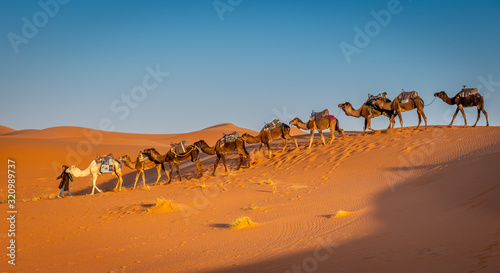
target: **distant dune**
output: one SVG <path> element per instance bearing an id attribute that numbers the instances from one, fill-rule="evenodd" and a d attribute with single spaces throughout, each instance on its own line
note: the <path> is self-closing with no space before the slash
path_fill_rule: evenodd
<path id="1" fill-rule="evenodd" d="M 12 132 L 16 131 L 15 129 L 0 125 L 0 135 L 3 134 Z"/>
<path id="2" fill-rule="evenodd" d="M 167 176 L 162 173 L 161 185 L 153 186 L 157 174 L 155 169 L 145 171 L 147 188 L 132 189 L 136 172 L 124 166 L 124 191 L 113 192 L 117 180 L 111 175 L 100 175 L 97 185 L 105 192 L 91 196 L 91 182 L 88 178 L 76 178 L 70 189 L 74 197 L 56 198 L 60 165 L 65 164 L 86 168 L 96 154 L 113 153 L 116 158 L 127 153 L 135 160 L 140 150 L 152 147 L 165 154 L 171 142 L 187 140 L 191 143 L 203 139 L 211 146 L 225 133 L 233 132 L 257 134 L 257 132 L 226 123 L 183 134 L 133 134 L 101 131 L 77 127 L 58 127 L 41 130 L 16 130 L 0 125 L 0 154 L 5 161 L 9 158 L 16 162 L 16 196 L 18 215 L 17 248 L 18 262 L 13 271 L 29 272 L 225 272 L 496 272 L 500 270 L 500 188 L 498 170 L 500 166 L 500 127 L 452 128 L 431 125 L 428 130 L 416 130 L 412 127 L 362 135 L 358 132 L 348 132 L 344 141 L 338 136 L 332 145 L 323 146 L 316 133 L 312 149 L 306 149 L 310 133 L 293 128 L 291 133 L 299 139 L 299 150 L 289 140 L 287 150 L 283 153 L 281 140 L 272 141 L 273 155 L 271 159 L 257 152 L 258 145 L 247 145 L 251 156 L 251 167 L 236 171 L 238 156 L 233 153 L 226 158 L 231 172 L 226 174 L 220 162 L 216 177 L 210 176 L 216 157 L 203 154 L 204 177 L 196 180 L 194 164 L 188 161 L 181 164 L 182 181 L 175 175 L 170 185 L 164 185 Z M 241 217 L 247 217 L 257 224 L 243 229 L 233 229 L 230 224 Z M 161 200 L 175 209 L 163 209 L 151 214 Z M 7 222 L 2 220 L 2 237 L 6 238 Z M 6 201 L 6 187 L 0 193 L 1 200 Z M 0 168 L 0 176 L 7 177 L 6 168 Z M 7 249 L 6 240 L 1 240 L 2 249 Z M 7 211 L 7 204 L 1 204 L 3 211 Z M 330 138 L 329 130 L 324 137 Z"/>

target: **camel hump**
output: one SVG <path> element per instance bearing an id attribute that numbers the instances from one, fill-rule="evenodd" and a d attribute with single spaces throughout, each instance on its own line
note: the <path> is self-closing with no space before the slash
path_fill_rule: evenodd
<path id="1" fill-rule="evenodd" d="M 105 156 L 99 156 L 98 154 L 97 158 L 100 160 L 96 163 L 101 163 L 100 172 L 104 174 L 109 173 L 113 173 L 114 169 L 113 162 L 114 164 L 114 158 L 112 153 L 109 154 Z"/>
<path id="2" fill-rule="evenodd" d="M 273 121 L 264 125 L 263 129 L 265 132 L 269 132 L 271 130 L 275 128 L 279 128 L 282 124 L 282 122 L 278 119 L 274 119 Z"/>
<path id="3" fill-rule="evenodd" d="M 418 92 L 416 91 L 404 91 L 400 93 L 397 98 L 398 98 L 401 103 L 405 103 L 412 99 L 414 99 L 418 96 Z"/>
<path id="4" fill-rule="evenodd" d="M 377 95 L 368 94 L 368 98 L 366 103 L 371 103 L 373 101 L 379 99 L 377 98 L 381 98 L 385 100 L 388 98 L 386 98 L 387 92 L 382 92 L 384 93 L 380 93 Z"/>
<path id="5" fill-rule="evenodd" d="M 476 88 L 466 88 L 464 87 L 458 94 L 459 97 L 466 97 L 478 94 L 478 89 Z"/>
<path id="6" fill-rule="evenodd" d="M 221 148 L 222 147 L 227 143 L 234 142 L 239 138 L 239 134 L 235 131 L 229 134 L 224 134 L 224 136 L 219 140 L 220 144 Z"/>
<path id="7" fill-rule="evenodd" d="M 184 140 L 177 143 L 171 143 L 170 146 L 171 146 L 170 151 L 175 153 L 178 154 L 183 154 L 187 152 L 187 146 L 189 146 L 189 142 L 186 140 Z"/>
<path id="8" fill-rule="evenodd" d="M 324 110 L 320 112 L 316 112 L 313 110 L 311 114 L 310 120 L 316 120 L 320 119 L 324 117 L 330 117 L 328 109 L 324 109 Z"/>

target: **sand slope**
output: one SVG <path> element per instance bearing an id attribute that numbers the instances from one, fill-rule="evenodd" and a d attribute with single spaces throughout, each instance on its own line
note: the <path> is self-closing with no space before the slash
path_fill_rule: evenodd
<path id="1" fill-rule="evenodd" d="M 19 194 L 29 200 L 17 203 L 20 217 L 17 271 L 66 272 L 388 272 L 495 272 L 500 269 L 500 204 L 500 185 L 496 170 L 500 167 L 500 127 L 460 128 L 431 127 L 426 131 L 409 128 L 402 132 L 395 130 L 362 136 L 353 132 L 348 133 L 345 141 L 338 138 L 329 146 L 320 145 L 318 136 L 311 149 L 305 149 L 309 135 L 298 135 L 300 150 L 290 145 L 285 153 L 280 152 L 282 145 L 280 140 L 273 141 L 275 155 L 270 160 L 255 152 L 257 145 L 249 146 L 253 159 L 251 167 L 235 171 L 237 155 L 227 157 L 232 172 L 228 175 L 220 169 L 216 177 L 207 176 L 213 168 L 214 157 L 203 157 L 205 177 L 195 180 L 193 163 L 184 164 L 182 169 L 184 180 L 174 179 L 173 184 L 119 192 L 111 192 L 89 196 L 90 182 L 79 177 L 71 191 L 79 196 L 71 198 L 31 201 L 33 194 L 57 191 L 50 164 L 54 160 L 65 160 L 66 152 L 59 146 L 73 145 L 80 136 L 66 132 L 66 128 L 46 130 L 61 137 L 0 136 L 2 147 L 8 147 L 1 157 L 10 157 L 14 151 L 20 151 L 19 156 Z M 203 138 L 212 145 L 222 132 L 233 130 L 233 125 L 221 125 L 180 136 L 141 135 L 110 133 L 92 151 L 115 151 L 135 154 L 144 146 L 165 147 L 170 139 L 189 137 L 191 142 Z M 230 223 L 242 216 L 249 216 L 256 226 L 234 230 Z M 178 210 L 153 208 L 159 198 L 170 200 Z M 111 190 L 117 181 L 110 176 L 99 183 L 100 188 Z M 125 177 L 124 185 L 130 188 L 136 175 L 130 171 Z M 35 149 L 38 154 L 26 158 L 21 149 Z M 156 178 L 155 171 L 146 171 L 149 186 Z M 20 168 L 23 164 L 34 164 L 33 170 Z M 6 261 L 0 268 L 9 271 Z M 8 229 L 2 221 L 2 231 Z"/>

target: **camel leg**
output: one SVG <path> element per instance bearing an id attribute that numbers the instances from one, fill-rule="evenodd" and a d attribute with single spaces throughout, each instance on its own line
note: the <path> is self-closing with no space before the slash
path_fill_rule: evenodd
<path id="1" fill-rule="evenodd" d="M 314 137 L 314 130 L 311 130 L 311 136 L 309 140 L 309 145 L 308 149 L 311 149 L 312 142 Z"/>
<path id="2" fill-rule="evenodd" d="M 371 119 L 372 118 L 368 119 L 368 126 L 367 124 L 368 128 L 369 129 L 374 132 L 375 132 L 375 130 L 371 128 Z"/>
<path id="3" fill-rule="evenodd" d="M 296 146 L 296 148 L 300 148 L 298 146 L 297 139 L 295 137 L 289 136 L 289 139 L 293 140 Z"/>
<path id="4" fill-rule="evenodd" d="M 392 124 L 394 119 L 394 115 L 391 115 L 389 118 L 389 125 L 387 129 L 387 130 L 392 129 L 391 126 L 392 128 Z"/>
<path id="5" fill-rule="evenodd" d="M 94 193 L 94 191 L 97 187 L 96 186 L 96 176 L 93 176 L 92 191 L 91 195 L 95 194 Z"/>
<path id="6" fill-rule="evenodd" d="M 123 181 L 120 174 L 115 171 L 114 173 L 113 171 L 113 175 L 118 179 L 117 184 L 115 188 L 117 188 L 119 192 L 120 190 L 121 192 L 122 184 Z"/>
<path id="7" fill-rule="evenodd" d="M 477 123 L 478 122 L 480 118 L 481 111 L 478 107 L 477 111 L 478 109 L 477 118 L 477 119 L 475 123 L 472 127 L 476 127 Z"/>
<path id="8" fill-rule="evenodd" d="M 401 127 L 401 133 L 403 130 L 403 123 L 401 111 L 398 111 L 397 113 L 398 115 Z"/>
<path id="9" fill-rule="evenodd" d="M 487 123 L 486 127 L 489 127 L 489 125 L 487 113 L 484 109 L 484 108 L 485 107 L 481 108 L 481 110 L 485 116 Z"/>
<path id="10" fill-rule="evenodd" d="M 157 173 L 158 171 L 157 179 L 154 185 L 156 186 L 159 181 L 161 177 L 161 169 L 162 169 L 160 165 L 156 165 Z"/>
<path id="11" fill-rule="evenodd" d="M 336 126 L 337 125 L 333 125 L 333 127 L 331 123 L 329 130 L 330 128 L 331 136 L 331 140 L 329 144 L 330 145 L 332 144 L 335 138 L 334 134 L 334 130 Z M 337 123 L 335 120 L 335 124 Z"/>
<path id="12" fill-rule="evenodd" d="M 177 173 L 179 177 L 179 180 L 182 181 L 182 178 L 180 173 L 179 164 L 178 163 L 174 163 L 176 168 Z"/>
<path id="13" fill-rule="evenodd" d="M 243 162 L 243 155 L 241 154 L 239 154 L 239 158 L 240 158 L 239 164 L 237 170 L 239 170 Z"/>
<path id="14" fill-rule="evenodd" d="M 285 152 L 287 146 L 286 141 L 284 137 L 281 137 L 283 144 L 283 148 L 282 152 Z"/>
<path id="15" fill-rule="evenodd" d="M 219 156 L 221 155 L 217 155 L 215 164 L 214 165 L 214 169 L 212 175 L 213 176 L 215 176 L 215 173 L 219 162 L 221 157 Z"/>
<path id="16" fill-rule="evenodd" d="M 171 177 L 169 174 L 169 172 L 167 172 L 165 167 L 164 164 L 165 163 L 159 163 L 161 164 L 161 168 L 167 176 L 168 181 L 170 181 L 170 177 Z"/>
<path id="17" fill-rule="evenodd" d="M 290 140 L 294 141 L 294 142 L 296 146 L 296 148 L 298 148 L 298 144 L 296 138 L 292 137 L 289 133 L 285 135 L 285 138 Z"/>
<path id="18" fill-rule="evenodd" d="M 170 184 L 173 177 L 173 163 L 169 161 L 170 173 L 169 179 L 167 183 L 168 184 Z"/>
<path id="19" fill-rule="evenodd" d="M 423 107 L 421 110 L 421 113 L 420 113 L 424 121 L 425 125 L 425 130 L 427 130 L 427 119 L 425 114 L 423 110 Z"/>
<path id="20" fill-rule="evenodd" d="M 199 173 L 199 178 L 203 177 L 203 163 L 199 160 L 198 159 L 195 163 L 197 167 L 197 177 L 198 179 L 198 175 Z"/>
<path id="21" fill-rule="evenodd" d="M 226 162 L 225 155 L 221 155 L 222 161 L 225 168 L 225 172 L 228 173 L 227 163 Z"/>
<path id="22" fill-rule="evenodd" d="M 119 182 L 120 186 L 119 190 L 120 192 L 122 187 L 123 181 L 122 174 L 121 173 L 117 175 L 118 177 Z"/>
<path id="23" fill-rule="evenodd" d="M 325 141 L 324 136 L 321 130 L 318 130 L 324 146 L 325 145 L 326 145 Z"/>
<path id="24" fill-rule="evenodd" d="M 342 136 L 342 140 L 345 140 L 345 136 L 344 131 L 343 129 L 340 129 L 339 123 L 338 119 L 337 119 L 335 127 L 335 130 L 341 134 Z"/>
<path id="25" fill-rule="evenodd" d="M 458 106 L 460 111 L 462 114 L 464 121 L 464 128 L 467 128 L 467 124 L 466 117 L 464 112 L 463 107 L 464 106 L 460 105 Z"/>
<path id="26" fill-rule="evenodd" d="M 451 123 L 447 126 L 451 128 L 454 121 L 459 111 L 458 105 L 457 108 L 454 114 L 451 122 Z"/>
<path id="27" fill-rule="evenodd" d="M 395 127 L 395 121 L 396 123 L 395 118 L 397 115 L 397 113 L 396 113 L 394 114 L 390 117 L 390 125 L 391 129 L 394 129 Z"/>
<path id="28" fill-rule="evenodd" d="M 141 170 L 141 172 L 143 180 L 143 187 L 146 188 L 145 179 L 145 177 L 144 170 Z"/>
<path id="29" fill-rule="evenodd" d="M 93 185 L 92 196 L 94 193 L 94 188 L 97 189 L 97 190 L 100 194 L 102 191 L 97 187 L 96 183 L 98 176 L 98 174 L 95 174 L 93 177 Z"/>
<path id="30" fill-rule="evenodd" d="M 364 135 L 368 124 L 368 118 L 365 118 L 364 126 L 363 127 L 363 131 L 362 135 Z"/>
<path id="31" fill-rule="evenodd" d="M 268 149 L 269 158 L 272 158 L 272 151 L 270 146 L 270 142 L 267 142 L 265 143 Z"/>
<path id="32" fill-rule="evenodd" d="M 419 112 L 418 111 L 417 109 L 418 121 L 418 123 L 416 129 L 417 131 L 419 127 L 421 122 L 421 116 Z"/>
<path id="33" fill-rule="evenodd" d="M 135 179 L 135 181 L 133 189 L 137 188 L 136 187 L 137 182 L 141 172 L 139 171 L 137 171 Z"/>
<path id="34" fill-rule="evenodd" d="M 421 122 L 421 118 L 423 118 L 425 125 L 425 130 L 427 130 L 427 119 L 424 112 L 424 105 L 419 103 L 420 107 L 419 108 L 416 104 L 418 117 L 419 118 L 419 122 L 417 126 L 417 130 L 418 129 Z"/>

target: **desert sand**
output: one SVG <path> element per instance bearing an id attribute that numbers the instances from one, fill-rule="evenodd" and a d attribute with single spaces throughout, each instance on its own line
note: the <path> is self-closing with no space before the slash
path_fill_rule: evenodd
<path id="1" fill-rule="evenodd" d="M 413 127 L 367 134 L 363 136 L 358 132 L 346 132 L 345 141 L 337 136 L 333 144 L 324 146 L 317 135 L 311 149 L 307 149 L 309 134 L 294 128 L 292 134 L 299 140 L 299 150 L 289 141 L 287 151 L 281 153 L 281 140 L 272 141 L 273 157 L 269 159 L 257 152 L 258 145 L 247 145 L 251 156 L 251 167 L 235 170 L 239 158 L 234 153 L 228 156 L 229 174 L 225 173 L 220 163 L 216 177 L 210 176 L 215 160 L 214 156 L 203 155 L 204 178 L 195 179 L 195 165 L 188 161 L 181 164 L 182 182 L 175 175 L 170 185 L 163 185 L 167 179 L 164 173 L 159 186 L 153 186 L 156 176 L 156 169 L 146 171 L 147 188 L 132 189 L 136 171 L 124 167 L 124 191 L 112 191 L 117 181 L 112 175 L 100 175 L 97 184 L 105 193 L 91 195 L 91 178 L 76 178 L 70 189 L 74 197 L 56 198 L 61 164 L 75 165 L 84 170 L 96 154 L 114 153 L 115 158 L 127 154 L 135 159 L 141 149 L 153 147 L 165 154 L 170 143 L 186 139 L 192 143 L 203 138 L 211 146 L 226 132 L 257 133 L 231 124 L 223 124 L 185 134 L 157 135 L 104 132 L 76 127 L 59 127 L 42 130 L 17 130 L 0 126 L 1 163 L 0 176 L 6 177 L 7 158 L 16 161 L 17 250 L 15 266 L 6 263 L 8 222 L 1 221 L 0 232 L 2 255 L 0 271 L 21 272 L 500 272 L 500 254 L 500 127 L 452 128 L 431 125 L 428 130 L 417 130 Z M 230 225 L 242 216 L 249 217 L 255 224 L 237 229 Z M 0 210 L 7 212 L 6 182 L 2 184 Z M 163 206 L 155 207 L 161 200 L 168 200 Z"/>

